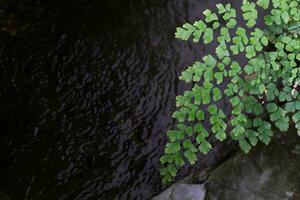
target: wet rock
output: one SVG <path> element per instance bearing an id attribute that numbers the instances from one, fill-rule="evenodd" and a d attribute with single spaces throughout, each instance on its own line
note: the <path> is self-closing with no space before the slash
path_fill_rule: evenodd
<path id="1" fill-rule="evenodd" d="M 209 178 L 206 184 L 207 192 L 206 200 L 300 200 L 300 139 L 295 130 L 276 139 L 269 146 L 257 146 L 248 156 L 242 153 L 238 153 L 221 165 L 211 173 Z M 273 135 L 281 135 L 282 133 L 276 133 Z"/>
<path id="2" fill-rule="evenodd" d="M 214 169 L 211 167 L 207 168 L 206 168 L 202 170 L 196 171 L 195 171 L 177 182 L 178 183 L 195 184 L 202 184 L 208 179 L 210 172 Z"/>
<path id="3" fill-rule="evenodd" d="M 172 185 L 160 194 L 159 195 L 154 197 L 152 200 L 204 200 L 206 191 L 204 186 L 200 184 L 188 184 L 180 183 L 176 183 Z"/>

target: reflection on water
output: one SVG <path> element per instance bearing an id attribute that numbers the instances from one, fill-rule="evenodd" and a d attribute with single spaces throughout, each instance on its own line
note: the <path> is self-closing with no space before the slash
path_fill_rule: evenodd
<path id="1" fill-rule="evenodd" d="M 7 12 L 14 14 L 17 26 L 16 36 L 12 37 L 5 33 L 1 32 L 0 61 L 1 72 L 0 85 L 0 121 L 2 128 L 0 150 L 1 161 L 0 170 L 0 189 L 13 199 L 148 199 L 159 190 L 159 158 L 162 153 L 166 139 L 164 132 L 174 125 L 170 117 L 175 105 L 175 96 L 188 86 L 178 82 L 177 77 L 184 67 L 203 56 L 209 49 L 200 44 L 194 45 L 178 42 L 173 39 L 175 27 L 188 20 L 195 20 L 205 8 L 213 6 L 213 2 L 191 0 L 187 1 L 176 0 L 110 1 L 57 1 L 30 1 L 7 7 Z M 213 164 L 222 154 L 217 149 L 206 158 L 201 160 L 198 167 Z M 186 174 L 184 169 L 181 175 Z"/>

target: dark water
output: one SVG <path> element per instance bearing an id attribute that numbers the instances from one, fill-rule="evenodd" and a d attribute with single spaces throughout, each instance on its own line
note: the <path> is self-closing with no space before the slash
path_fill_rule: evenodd
<path id="1" fill-rule="evenodd" d="M 16 36 L 11 36 L 6 32 L 0 32 L 0 67 L 1 71 L 0 86 L 0 122 L 1 126 L 0 147 L 0 189 L 12 199 L 70 199 L 74 200 L 97 199 L 148 199 L 161 190 L 159 175 L 159 158 L 162 154 L 166 138 L 164 132 L 175 124 L 170 117 L 175 105 L 175 96 L 188 87 L 177 81 L 178 75 L 185 67 L 212 50 L 200 44 L 194 45 L 174 40 L 175 27 L 185 22 L 197 19 L 203 10 L 214 5 L 216 1 L 192 0 L 170 0 L 60 1 L 56 1 L 27 1 L 3 4 L 5 16 L 12 15 L 9 29 L 16 30 Z M 216 162 L 224 153 L 216 149 L 207 157 L 200 160 L 196 168 L 202 168 Z M 185 167 L 180 176 L 185 175 L 187 171 Z M 3 22 L 0 26 L 9 26 Z"/>

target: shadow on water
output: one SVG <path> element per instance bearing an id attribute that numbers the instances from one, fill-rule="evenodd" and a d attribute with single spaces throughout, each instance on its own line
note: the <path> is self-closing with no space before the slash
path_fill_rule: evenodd
<path id="1" fill-rule="evenodd" d="M 1 160 L 0 189 L 12 199 L 148 199 L 161 189 L 159 185 L 159 158 L 162 154 L 166 138 L 164 132 L 175 125 L 170 117 L 175 105 L 175 96 L 188 87 L 178 82 L 177 77 L 184 67 L 198 59 L 211 50 L 201 44 L 193 45 L 173 40 L 175 27 L 188 20 L 192 21 L 198 18 L 203 10 L 214 5 L 215 1 L 178 0 L 106 1 L 57 1 L 26 1 L 8 4 L 2 3 L 6 13 L 11 14 L 17 31 L 13 37 L 4 32 L 0 32 L 0 65 L 1 69 L 0 88 L 0 120 L 2 125 L 0 152 Z M 224 153 L 217 148 L 207 157 L 201 159 L 197 168 L 202 168 L 216 162 Z M 179 176 L 186 175 L 186 167 Z"/>

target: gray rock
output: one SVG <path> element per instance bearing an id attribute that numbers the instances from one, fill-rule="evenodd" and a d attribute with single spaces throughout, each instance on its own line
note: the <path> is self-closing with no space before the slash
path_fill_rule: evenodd
<path id="1" fill-rule="evenodd" d="M 211 173 L 206 185 L 207 189 L 207 200 L 300 200 L 300 152 L 300 138 L 297 133 L 292 131 L 286 135 L 284 135 L 267 146 L 262 145 L 257 147 L 248 155 L 241 153 L 239 153 L 221 165 Z M 275 133 L 275 135 L 279 135 L 283 133 Z"/>
<path id="2" fill-rule="evenodd" d="M 206 191 L 204 186 L 200 184 L 188 184 L 180 183 L 176 183 L 172 185 L 160 194 L 159 195 L 154 197 L 152 200 L 204 200 Z"/>

